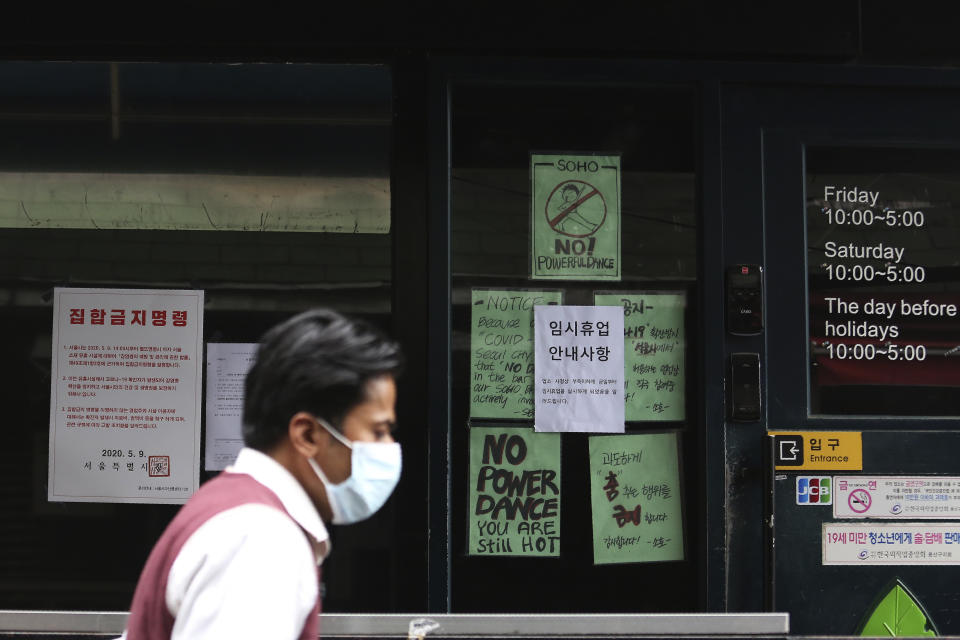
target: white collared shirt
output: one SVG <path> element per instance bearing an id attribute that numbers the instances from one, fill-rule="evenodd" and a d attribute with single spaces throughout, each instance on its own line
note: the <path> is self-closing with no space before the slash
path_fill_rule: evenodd
<path id="1" fill-rule="evenodd" d="M 276 509 L 263 504 L 245 504 L 219 513 L 200 526 L 182 547 L 169 572 L 165 597 L 168 609 L 175 619 L 172 635 L 173 640 L 201 638 L 230 640 L 257 639 L 297 639 L 317 599 L 318 591 L 315 565 L 323 560 L 330 548 L 329 535 L 312 502 L 298 481 L 282 466 L 267 455 L 253 449 L 243 448 L 234 465 L 224 472 L 246 473 L 275 493 L 295 522 Z M 312 545 L 303 531 L 310 534 L 317 544 Z"/>

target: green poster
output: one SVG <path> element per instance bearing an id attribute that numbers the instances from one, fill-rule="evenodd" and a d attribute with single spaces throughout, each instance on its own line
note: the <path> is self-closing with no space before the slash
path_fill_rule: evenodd
<path id="1" fill-rule="evenodd" d="M 562 290 L 504 290 L 472 289 L 471 334 L 471 393 L 470 418 L 533 420 L 534 399 L 533 374 L 534 368 L 533 331 L 534 305 L 562 304 Z"/>
<path id="2" fill-rule="evenodd" d="M 616 154 L 541 154 L 531 153 L 531 279 L 602 280 L 621 280 L 620 156 Z"/>
<path id="3" fill-rule="evenodd" d="M 594 437 L 589 438 L 590 480 L 595 564 L 669 561 L 684 560 L 684 548 L 681 494 L 679 480 L 678 437 L 676 432 Z"/>
<path id="4" fill-rule="evenodd" d="M 594 303 L 599 306 L 622 306 L 624 310 L 625 421 L 680 421 L 685 419 L 685 325 L 686 293 L 681 291 L 636 292 L 595 292 Z"/>
<path id="5" fill-rule="evenodd" d="M 468 555 L 557 557 L 560 553 L 560 484 L 561 436 L 557 433 L 537 433 L 530 428 L 471 427 L 470 431 L 469 506 Z"/>

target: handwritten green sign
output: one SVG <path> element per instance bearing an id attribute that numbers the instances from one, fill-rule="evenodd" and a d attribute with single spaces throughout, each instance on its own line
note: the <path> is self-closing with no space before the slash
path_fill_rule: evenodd
<path id="1" fill-rule="evenodd" d="M 471 393 L 470 418 L 532 420 L 534 413 L 534 360 L 533 337 L 534 306 L 540 305 L 561 304 L 563 295 L 561 290 L 529 290 L 523 289 L 505 290 L 476 288 L 472 290 L 471 346 Z"/>
<path id="2" fill-rule="evenodd" d="M 535 433 L 532 428 L 475 427 L 470 428 L 469 511 L 468 555 L 525 556 L 555 557 L 560 555 L 560 493 L 561 435 L 554 433 Z"/>
<path id="3" fill-rule="evenodd" d="M 596 292 L 594 298 L 596 306 L 620 305 L 624 310 L 625 421 L 679 421 L 685 419 L 686 348 L 685 327 L 686 293 L 681 291 L 653 292 Z"/>
<path id="4" fill-rule="evenodd" d="M 596 436 L 589 438 L 590 480 L 595 564 L 671 561 L 684 559 L 683 528 L 678 456 L 678 440 L 676 432 L 628 435 Z"/>
<path id="5" fill-rule="evenodd" d="M 620 155 L 580 154 L 531 154 L 532 199 L 531 204 L 531 279 L 603 280 L 621 280 L 621 253 L 620 200 L 621 184 Z"/>

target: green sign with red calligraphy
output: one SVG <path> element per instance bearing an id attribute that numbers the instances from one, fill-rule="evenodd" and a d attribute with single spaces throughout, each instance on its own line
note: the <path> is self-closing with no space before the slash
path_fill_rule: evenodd
<path id="1" fill-rule="evenodd" d="M 679 473 L 678 432 L 607 436 L 594 436 L 589 439 L 590 482 L 595 564 L 675 561 L 684 560 L 682 500 Z"/>
<path id="2" fill-rule="evenodd" d="M 682 291 L 651 291 L 611 292 L 595 292 L 595 306 L 622 306 L 624 310 L 625 421 L 681 421 L 685 419 L 686 357 L 686 336 L 685 327 L 686 293 Z"/>

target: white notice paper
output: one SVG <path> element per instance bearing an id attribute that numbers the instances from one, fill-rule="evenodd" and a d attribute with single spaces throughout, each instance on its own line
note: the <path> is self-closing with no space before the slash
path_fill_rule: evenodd
<path id="1" fill-rule="evenodd" d="M 245 377 L 255 360 L 258 343 L 207 343 L 205 470 L 210 471 L 223 470 L 234 462 L 243 444 L 241 423 L 243 406 Z"/>
<path id="2" fill-rule="evenodd" d="M 834 499 L 833 514 L 835 518 L 909 519 L 960 519 L 960 477 L 931 476 L 839 476 L 834 479 L 833 486 Z"/>
<path id="3" fill-rule="evenodd" d="M 623 433 L 625 420 L 623 336 L 623 306 L 536 306 L 535 311 L 535 430 L 539 432 L 568 432 Z"/>
<path id="4" fill-rule="evenodd" d="M 843 523 L 823 522 L 822 527 L 822 565 L 960 565 L 960 524 L 936 522 L 870 523 Z"/>
<path id="5" fill-rule="evenodd" d="M 184 503 L 199 486 L 203 290 L 54 289 L 53 317 L 48 501 L 167 503 Z"/>

